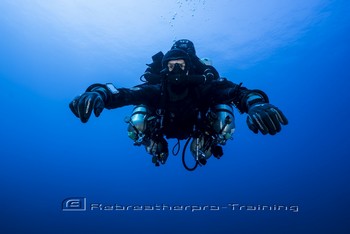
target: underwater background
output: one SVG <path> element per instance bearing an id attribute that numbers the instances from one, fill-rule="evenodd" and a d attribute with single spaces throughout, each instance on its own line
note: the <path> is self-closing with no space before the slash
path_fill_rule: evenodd
<path id="1" fill-rule="evenodd" d="M 219 0 L 150 0 L 146 1 L 78 0 L 15 0 L 0 0 L 0 145 L 0 233 L 350 233 L 349 151 L 350 147 L 349 102 L 350 5 L 350 1 L 314 0 L 303 1 L 287 0 Z M 131 87 L 140 83 L 139 78 L 155 53 L 169 50 L 174 40 L 188 38 L 194 42 L 198 56 L 211 58 L 220 75 L 251 89 L 261 89 L 267 93 L 271 103 L 279 107 L 290 121 L 276 136 L 256 135 L 249 130 L 245 122 L 246 116 L 236 112 L 236 129 L 233 139 L 224 146 L 224 156 L 219 160 L 212 157 L 207 164 L 193 172 L 186 171 L 181 162 L 181 156 L 170 156 L 166 164 L 156 168 L 143 147 L 135 147 L 127 135 L 124 117 L 130 115 L 132 106 L 103 112 L 99 118 L 92 117 L 88 123 L 82 124 L 68 109 L 69 102 L 93 83 L 113 82 L 116 87 Z M 170 151 L 175 142 L 170 140 Z M 287 207 L 278 211 L 277 206 Z"/>

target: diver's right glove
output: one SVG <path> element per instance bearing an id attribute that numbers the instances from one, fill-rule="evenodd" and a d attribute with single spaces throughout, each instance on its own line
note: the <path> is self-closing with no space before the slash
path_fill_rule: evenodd
<path id="1" fill-rule="evenodd" d="M 93 110 L 96 117 L 100 115 L 104 108 L 104 104 L 103 100 L 101 96 L 98 92 L 86 92 L 81 95 L 74 98 L 72 102 L 68 105 L 73 113 L 76 117 L 80 118 L 81 122 L 86 123 L 90 117 Z"/>
<path id="2" fill-rule="evenodd" d="M 96 117 L 99 117 L 105 106 L 108 96 L 108 91 L 102 85 L 96 84 L 91 86 L 86 90 L 86 92 L 74 98 L 73 100 L 69 105 L 70 108 L 73 113 L 76 117 L 80 118 L 81 122 L 86 123 L 90 117 L 93 110 Z"/>

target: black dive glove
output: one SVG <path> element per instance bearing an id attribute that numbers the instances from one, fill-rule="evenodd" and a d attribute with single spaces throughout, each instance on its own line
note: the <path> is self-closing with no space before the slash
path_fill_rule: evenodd
<path id="1" fill-rule="evenodd" d="M 69 105 L 70 108 L 76 117 L 80 118 L 80 120 L 84 123 L 86 123 L 90 117 L 93 110 L 96 117 L 100 117 L 99 116 L 105 107 L 105 103 L 107 99 L 107 90 L 104 88 L 100 86 L 96 85 L 93 85 L 88 88 L 86 92 L 79 96 L 75 97 L 71 103 Z"/>
<path id="2" fill-rule="evenodd" d="M 248 115 L 247 119 L 247 123 L 250 130 L 257 134 L 260 131 L 264 135 L 269 134 L 274 135 L 281 131 L 281 125 L 287 125 L 288 121 L 282 112 L 276 107 L 270 104 L 269 105 L 269 100 L 266 94 L 260 90 L 251 90 L 249 94 L 245 97 L 244 101 L 246 105 Z"/>
<path id="3" fill-rule="evenodd" d="M 83 123 L 87 122 L 91 115 L 91 114 L 93 110 L 96 117 L 100 115 L 104 108 L 104 102 L 101 96 L 98 92 L 86 92 L 81 95 L 74 98 L 72 102 L 68 105 L 76 117 L 80 118 L 80 119 Z"/>
<path id="4" fill-rule="evenodd" d="M 250 107 L 248 111 L 247 123 L 250 130 L 257 134 L 260 131 L 264 135 L 268 134 L 274 135 L 279 132 L 280 132 L 281 128 L 281 124 L 286 125 L 288 124 L 288 120 L 280 110 L 276 107 L 268 103 L 258 103 Z"/>

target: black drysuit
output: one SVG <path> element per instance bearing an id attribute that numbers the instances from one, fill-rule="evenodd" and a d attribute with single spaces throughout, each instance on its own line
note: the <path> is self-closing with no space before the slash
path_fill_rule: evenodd
<path id="1" fill-rule="evenodd" d="M 211 81 L 200 85 L 196 84 L 194 85 L 190 83 L 181 86 L 165 85 L 166 88 L 160 84 L 144 84 L 136 86 L 130 89 L 122 88 L 116 89 L 119 91 L 115 93 L 109 92 L 104 101 L 106 109 L 112 109 L 128 105 L 144 105 L 148 107 L 151 112 L 155 113 L 161 109 L 164 114 L 164 119 L 162 133 L 168 138 L 184 139 L 189 137 L 193 130 L 194 125 L 198 123 L 198 117 L 204 118 L 205 114 L 212 107 L 218 104 L 229 104 L 234 106 L 242 113 L 248 112 L 247 101 L 249 94 L 254 93 L 259 95 L 265 103 L 269 102 L 267 96 L 261 90 L 249 90 L 231 82 L 226 79 L 222 78 L 220 79 Z M 89 87 L 87 91 L 93 91 L 95 87 L 101 87 L 100 83 Z M 182 91 L 176 93 L 176 89 Z"/>

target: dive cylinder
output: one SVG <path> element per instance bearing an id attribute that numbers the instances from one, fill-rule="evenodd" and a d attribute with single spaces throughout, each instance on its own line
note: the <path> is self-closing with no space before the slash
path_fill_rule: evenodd
<path id="1" fill-rule="evenodd" d="M 129 119 L 128 123 L 129 123 L 127 131 L 128 131 L 128 136 L 133 140 L 140 143 L 142 142 L 147 125 L 147 123 L 146 119 L 148 115 L 148 111 L 147 107 L 143 105 L 140 105 L 135 107 L 130 118 Z"/>
<path id="2" fill-rule="evenodd" d="M 219 104 L 214 107 L 213 110 L 216 116 L 214 119 L 212 124 L 215 131 L 218 137 L 217 142 L 218 144 L 225 145 L 227 140 L 232 138 L 232 136 L 235 130 L 235 121 L 232 106 L 225 104 Z"/>

